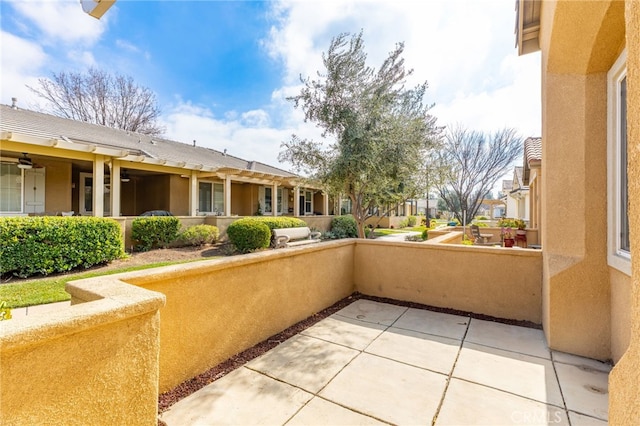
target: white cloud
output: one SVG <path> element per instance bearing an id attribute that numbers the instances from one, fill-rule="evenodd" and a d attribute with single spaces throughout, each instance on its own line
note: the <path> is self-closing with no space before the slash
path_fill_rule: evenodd
<path id="1" fill-rule="evenodd" d="M 20 38 L 1 30 L 0 35 L 0 45 L 3 47 L 0 50 L 0 62 L 2 65 L 2 73 L 0 73 L 0 102 L 6 104 L 10 104 L 12 97 L 17 97 L 21 105 L 25 106 L 33 101 L 34 96 L 25 85 L 37 86 L 37 72 L 47 59 L 47 56 L 40 46 L 36 44 Z"/>
<path id="2" fill-rule="evenodd" d="M 25 18 L 29 20 L 47 37 L 42 38 L 42 43 L 53 44 L 59 41 L 70 44 L 89 46 L 95 43 L 106 29 L 109 19 L 108 14 L 99 21 L 83 12 L 78 0 L 21 0 L 11 3 L 14 9 Z"/>

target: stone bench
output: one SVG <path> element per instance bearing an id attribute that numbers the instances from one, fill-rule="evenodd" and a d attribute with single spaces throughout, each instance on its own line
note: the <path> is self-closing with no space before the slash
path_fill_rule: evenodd
<path id="1" fill-rule="evenodd" d="M 320 232 L 313 232 L 307 227 L 297 227 L 295 228 L 287 228 L 273 229 L 273 233 L 275 248 L 282 248 L 308 244 L 320 242 Z"/>

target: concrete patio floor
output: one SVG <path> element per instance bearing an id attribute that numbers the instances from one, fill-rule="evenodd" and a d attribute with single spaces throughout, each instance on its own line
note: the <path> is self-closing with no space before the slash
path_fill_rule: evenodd
<path id="1" fill-rule="evenodd" d="M 159 417 L 168 425 L 366 425 L 373 424 L 448 425 L 535 425 L 540 424 L 581 425 L 606 425 L 608 404 L 607 381 L 611 366 L 597 361 L 549 350 L 542 331 L 361 299 L 295 336 L 258 358 L 178 402 Z"/>

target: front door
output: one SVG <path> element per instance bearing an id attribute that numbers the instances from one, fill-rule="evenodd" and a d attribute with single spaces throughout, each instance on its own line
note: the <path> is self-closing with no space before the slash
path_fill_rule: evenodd
<path id="1" fill-rule="evenodd" d="M 24 171 L 24 204 L 23 209 L 24 213 L 45 213 L 45 168 L 34 168 L 32 169 L 28 169 Z"/>
<path id="2" fill-rule="evenodd" d="M 79 210 L 81 215 L 93 215 L 93 175 L 90 173 L 80 173 L 80 181 Z M 105 182 L 104 189 L 104 216 L 111 216 L 110 207 L 110 177 L 105 174 L 104 181 Z"/>

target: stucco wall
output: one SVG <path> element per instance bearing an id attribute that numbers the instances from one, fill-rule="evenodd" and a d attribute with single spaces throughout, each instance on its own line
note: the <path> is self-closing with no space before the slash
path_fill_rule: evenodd
<path id="1" fill-rule="evenodd" d="M 34 157 L 34 161 L 39 165 L 45 167 L 46 178 L 45 191 L 45 211 L 55 213 L 73 210 L 72 206 L 71 191 L 71 177 L 72 165 L 70 161 Z"/>
<path id="2" fill-rule="evenodd" d="M 629 217 L 631 233 L 632 269 L 630 309 L 631 327 L 631 334 L 629 348 L 610 374 L 609 389 L 609 422 L 613 425 L 640 425 L 640 264 L 638 260 L 640 256 L 640 151 L 636 148 L 640 147 L 640 32 L 636 30 L 640 27 L 640 1 L 626 1 L 626 27 L 636 31 L 628 31 L 626 35 L 627 53 L 628 105 L 628 146 L 629 200 Z"/>
<path id="3" fill-rule="evenodd" d="M 472 247 L 459 245 L 412 243 L 393 243 L 358 239 L 354 267 L 354 277 L 356 289 L 365 294 L 421 303 L 433 306 L 455 309 L 505 318 L 541 323 L 541 269 L 542 255 L 541 251 L 510 249 L 495 247 Z"/>
<path id="4" fill-rule="evenodd" d="M 160 392 L 165 391 L 227 359 L 231 356 L 283 330 L 293 324 L 329 306 L 353 292 L 353 257 L 354 245 L 352 241 L 337 241 L 304 248 L 263 252 L 220 260 L 157 269 L 152 275 L 147 272 L 126 275 L 126 281 L 167 295 L 167 304 L 161 311 Z"/>
<path id="5" fill-rule="evenodd" d="M 190 192 L 189 179 L 180 177 L 180 175 L 174 174 L 169 175 L 169 185 L 170 207 L 168 210 L 177 216 L 187 216 L 190 214 L 189 209 Z"/>
<path id="6" fill-rule="evenodd" d="M 106 286 L 95 280 L 89 286 L 79 282 L 68 291 L 76 295 L 75 300 L 93 300 L 46 315 L 31 315 L 23 319 L 0 322 L 0 425 L 28 425 L 61 424 L 76 425 L 109 424 L 155 425 L 158 390 L 159 317 L 158 310 L 165 300 L 162 295 L 111 280 Z"/>
<path id="7" fill-rule="evenodd" d="M 542 52 L 543 84 L 542 93 L 543 127 L 542 199 L 544 220 L 542 230 L 544 246 L 543 320 L 547 340 L 551 348 L 599 359 L 609 359 L 611 355 L 611 325 L 610 277 L 606 254 L 607 242 L 606 209 L 592 207 L 607 205 L 607 73 L 624 44 L 624 27 L 620 2 L 543 2 L 540 40 Z"/>

